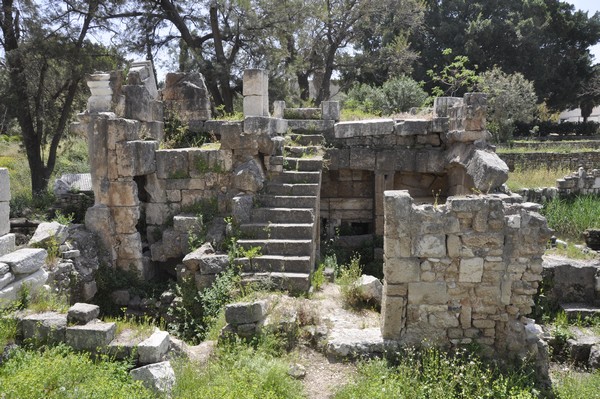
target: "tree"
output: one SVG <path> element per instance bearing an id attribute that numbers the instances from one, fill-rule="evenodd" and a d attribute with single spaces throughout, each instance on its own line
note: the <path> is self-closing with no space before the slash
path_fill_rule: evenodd
<path id="1" fill-rule="evenodd" d="M 578 104 L 577 93 L 591 72 L 592 60 L 588 48 L 600 41 L 600 13 L 590 16 L 585 12 L 575 11 L 574 6 L 564 1 L 554 0 L 427 0 L 424 27 L 411 37 L 415 49 L 421 53 L 420 63 L 415 69 L 415 79 L 426 79 L 426 72 L 431 65 L 443 63 L 442 49 L 448 48 L 466 56 L 484 72 L 497 66 L 509 74 L 520 72 L 527 79 L 534 82 L 537 95 L 553 109 L 563 109 L 568 106 Z"/>
<path id="2" fill-rule="evenodd" d="M 525 79 L 521 73 L 507 74 L 497 67 L 494 68 L 482 74 L 479 85 L 480 90 L 487 93 L 488 109 L 487 116 L 488 124 L 488 128 L 493 135 L 496 142 L 504 142 L 509 141 L 512 137 L 515 126 L 515 122 L 530 122 L 533 118 L 536 111 L 536 107 L 537 99 L 534 88 L 533 83 Z"/>
<path id="3" fill-rule="evenodd" d="M 100 1 L 33 2 L 29 1 L 2 0 L 0 18 L 1 37 L 0 42 L 4 51 L 3 67 L 8 79 L 3 99 L 9 113 L 18 120 L 30 170 L 33 194 L 45 193 L 55 164 L 60 141 L 66 133 L 75 109 L 85 103 L 82 94 L 85 75 L 91 72 L 111 58 L 103 47 L 90 43 L 87 38 L 100 11 L 104 4 Z"/>

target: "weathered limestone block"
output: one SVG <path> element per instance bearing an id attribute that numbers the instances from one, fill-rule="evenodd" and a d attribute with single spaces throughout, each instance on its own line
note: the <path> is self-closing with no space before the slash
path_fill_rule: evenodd
<path id="1" fill-rule="evenodd" d="M 109 344 L 114 339 L 116 331 L 116 324 L 97 321 L 95 322 L 91 322 L 84 325 L 71 326 L 67 327 L 66 334 L 66 343 L 74 349 L 95 352 Z"/>
<path id="2" fill-rule="evenodd" d="M 142 245 L 140 233 L 138 232 L 131 234 L 120 234 L 116 236 L 117 251 L 117 255 L 118 259 L 128 260 L 135 259 L 140 259 L 142 256 Z"/>
<path id="3" fill-rule="evenodd" d="M 0 168 L 0 202 L 6 202 L 10 201 L 11 197 L 10 186 L 10 180 L 8 170 L 7 168 Z"/>
<path id="4" fill-rule="evenodd" d="M 430 120 L 414 119 L 409 119 L 401 122 L 395 126 L 395 132 L 402 136 L 427 135 L 432 129 Z"/>
<path id="5" fill-rule="evenodd" d="M 6 287 L 7 286 L 15 280 L 15 276 L 9 270 L 9 266 L 3 263 L 0 263 L 0 290 Z"/>
<path id="6" fill-rule="evenodd" d="M 75 324 L 78 325 L 84 325 L 98 317 L 100 313 L 100 308 L 96 305 L 84 303 L 77 303 L 69 308 L 67 315 L 67 322 L 71 325 Z"/>
<path id="7" fill-rule="evenodd" d="M 268 74 L 266 70 L 262 69 L 245 69 L 243 73 L 243 96 L 268 96 Z"/>
<path id="8" fill-rule="evenodd" d="M 367 275 L 362 275 L 359 279 L 355 284 L 359 291 L 361 296 L 364 301 L 372 301 L 378 304 L 381 304 L 383 287 L 379 279 L 373 276 Z"/>
<path id="9" fill-rule="evenodd" d="M 180 179 L 189 178 L 188 153 L 188 149 L 173 149 L 169 150 L 156 150 L 156 163 L 157 177 L 160 179 Z"/>
<path id="10" fill-rule="evenodd" d="M 153 99 L 157 99 L 159 95 L 155 78 L 152 62 L 147 60 L 140 61 L 136 61 L 131 64 L 127 77 L 127 83 L 130 85 L 137 85 L 144 86 Z"/>
<path id="11" fill-rule="evenodd" d="M 255 159 L 251 160 L 238 166 L 234 172 L 232 184 L 234 189 L 255 193 L 262 189 L 266 178 L 260 162 Z"/>
<path id="12" fill-rule="evenodd" d="M 10 231 L 10 213 L 9 202 L 0 202 L 0 236 L 2 236 L 9 233 Z"/>
<path id="13" fill-rule="evenodd" d="M 244 116 L 269 116 L 268 100 L 268 96 L 256 96 L 244 96 L 243 103 Z"/>
<path id="14" fill-rule="evenodd" d="M 160 394 L 167 394 L 171 391 L 176 379 L 174 371 L 169 361 L 152 364 L 133 369 L 130 372 L 131 377 L 135 380 L 140 381 L 148 388 Z"/>
<path id="15" fill-rule="evenodd" d="M 91 91 L 91 95 L 87 103 L 87 108 L 90 113 L 106 112 L 111 110 L 113 95 L 113 91 L 110 85 L 110 81 L 111 75 L 108 73 L 98 73 L 96 74 L 91 74 L 87 81 L 87 85 Z"/>
<path id="16" fill-rule="evenodd" d="M 14 234 L 6 234 L 2 236 L 0 236 L 0 256 L 6 255 L 7 253 L 12 252 L 16 249 L 15 236 Z"/>
<path id="17" fill-rule="evenodd" d="M 416 304 L 433 305 L 443 305 L 447 304 L 448 300 L 447 286 L 445 282 L 414 282 L 408 284 L 408 303 L 412 305 Z"/>
<path id="18" fill-rule="evenodd" d="M 341 109 L 339 101 L 323 101 L 321 104 L 321 116 L 323 120 L 330 120 L 339 121 L 340 117 Z"/>
<path id="19" fill-rule="evenodd" d="M 234 222 L 239 225 L 250 221 L 251 216 L 254 205 L 254 195 L 246 194 L 241 194 L 243 195 L 238 195 L 232 198 L 232 214 Z"/>
<path id="20" fill-rule="evenodd" d="M 54 312 L 45 312 L 26 316 L 21 321 L 21 326 L 24 339 L 32 340 L 37 344 L 58 344 L 64 342 L 65 338 L 67 323 L 67 315 Z"/>
<path id="21" fill-rule="evenodd" d="M 26 284 L 32 293 L 37 292 L 47 282 L 48 274 L 44 269 L 40 269 L 35 272 L 26 276 L 23 278 L 15 281 L 0 290 L 0 305 L 16 301 L 20 291 L 24 284 Z"/>
<path id="22" fill-rule="evenodd" d="M 259 322 L 263 320 L 266 315 L 268 306 L 267 301 L 263 300 L 252 302 L 237 303 L 226 305 L 225 314 L 226 322 L 234 326 Z"/>
<path id="23" fill-rule="evenodd" d="M 476 188 L 484 192 L 486 192 L 503 184 L 508 178 L 508 166 L 494 153 L 481 150 L 475 150 L 466 167 L 467 172 L 473 179 Z"/>
<path id="24" fill-rule="evenodd" d="M 0 257 L 0 262 L 9 265 L 12 273 L 17 275 L 24 274 L 30 274 L 40 269 L 45 263 L 47 252 L 45 249 L 37 248 L 23 248 Z"/>
<path id="25" fill-rule="evenodd" d="M 288 119 L 310 120 L 321 119 L 321 108 L 287 108 L 284 110 L 284 114 L 283 118 Z"/>
<path id="26" fill-rule="evenodd" d="M 118 173 L 120 177 L 129 177 L 147 175 L 156 172 L 155 153 L 158 148 L 158 141 L 128 141 L 118 145 L 116 150 L 118 167 Z"/>
<path id="27" fill-rule="evenodd" d="M 456 97 L 438 97 L 434 99 L 433 113 L 434 117 L 449 117 L 449 112 L 448 110 L 454 107 L 461 106 L 463 102 L 463 99 Z"/>
<path id="28" fill-rule="evenodd" d="M 186 215 L 178 215 L 173 217 L 173 230 L 183 233 L 187 233 L 191 231 L 197 231 L 201 229 L 203 225 L 202 216 Z"/>
<path id="29" fill-rule="evenodd" d="M 58 245 L 62 245 L 66 240 L 68 235 L 67 226 L 61 224 L 57 222 L 41 222 L 38 226 L 33 236 L 29 241 L 28 245 L 42 247 L 46 245 L 53 239 Z"/>
<path id="30" fill-rule="evenodd" d="M 273 117 L 276 118 L 284 118 L 284 114 L 286 106 L 286 105 L 285 101 L 274 101 L 273 104 Z"/>
<path id="31" fill-rule="evenodd" d="M 128 207 L 139 206 L 138 190 L 137 185 L 134 181 L 113 181 L 108 183 L 108 204 L 105 205 L 116 206 L 124 206 Z"/>
<path id="32" fill-rule="evenodd" d="M 447 252 L 446 247 L 446 236 L 438 234 L 426 234 L 428 235 L 423 235 L 413 238 L 413 250 L 414 256 L 421 257 L 432 257 L 436 258 L 445 257 Z"/>
<path id="33" fill-rule="evenodd" d="M 412 258 L 386 258 L 384 264 L 384 273 L 385 279 L 388 283 L 393 284 L 416 282 L 420 281 L 420 263 L 418 259 Z"/>
<path id="34" fill-rule="evenodd" d="M 109 150 L 117 151 L 117 145 L 129 141 L 140 140 L 141 127 L 139 122 L 135 120 L 120 118 L 116 118 L 115 114 L 109 114 L 105 120 L 106 138 L 106 147 Z"/>
<path id="35" fill-rule="evenodd" d="M 140 216 L 140 207 L 111 207 L 110 212 L 114 221 L 115 231 L 120 234 L 134 234 L 137 230 L 136 226 L 139 220 Z"/>
<path id="36" fill-rule="evenodd" d="M 465 130 L 470 131 L 484 130 L 485 128 L 487 104 L 487 96 L 483 93 L 465 93 L 463 100 L 465 108 L 465 117 L 464 124 Z"/>
<path id="37" fill-rule="evenodd" d="M 178 72 L 174 73 L 167 73 L 165 80 L 165 87 L 162 91 L 162 98 L 167 108 L 183 121 L 189 125 L 197 121 L 204 121 L 210 119 L 211 115 L 211 110 L 210 97 L 203 76 L 196 72 L 189 73 Z"/>
<path id="38" fill-rule="evenodd" d="M 113 247 L 114 237 L 116 233 L 113 218 L 112 220 L 110 208 L 104 205 L 96 205 L 86 210 L 85 221 L 86 229 L 96 234 L 99 238 L 104 249 L 110 251 L 111 259 L 115 259 L 116 255 Z"/>
<path id="39" fill-rule="evenodd" d="M 349 160 L 350 164 L 350 168 L 356 170 L 374 170 L 375 166 L 376 158 L 373 150 L 368 148 L 350 148 L 350 156 Z"/>
<path id="40" fill-rule="evenodd" d="M 484 262 L 484 258 L 464 258 L 460 260 L 459 273 L 459 282 L 465 282 L 478 283 L 482 281 Z"/>
<path id="41" fill-rule="evenodd" d="M 451 143 L 458 142 L 466 143 L 470 142 L 474 142 L 480 140 L 487 140 L 491 139 L 491 134 L 486 130 L 453 130 L 447 132 L 446 137 L 447 141 Z"/>
<path id="42" fill-rule="evenodd" d="M 138 346 L 139 363 L 144 364 L 157 363 L 163 360 L 169 348 L 170 340 L 168 332 L 164 331 L 155 331 L 150 337 L 143 341 Z"/>

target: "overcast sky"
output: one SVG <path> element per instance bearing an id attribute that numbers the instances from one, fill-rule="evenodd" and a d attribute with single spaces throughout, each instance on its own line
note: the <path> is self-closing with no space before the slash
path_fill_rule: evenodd
<path id="1" fill-rule="evenodd" d="M 596 0 L 568 0 L 568 2 L 574 4 L 576 8 L 585 11 L 589 11 L 588 16 L 592 16 L 595 12 L 600 11 L 600 1 Z M 590 48 L 592 54 L 595 56 L 594 63 L 600 63 L 600 43 Z"/>

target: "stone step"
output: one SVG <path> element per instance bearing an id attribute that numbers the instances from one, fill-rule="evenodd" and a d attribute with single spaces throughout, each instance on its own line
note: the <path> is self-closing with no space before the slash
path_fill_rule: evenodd
<path id="1" fill-rule="evenodd" d="M 287 291 L 292 294 L 302 294 L 307 293 L 310 287 L 310 274 L 305 273 L 270 272 L 272 273 L 242 273 L 242 284 L 248 285 L 257 283 L 268 285 L 269 287 Z"/>
<path id="2" fill-rule="evenodd" d="M 323 148 L 319 145 L 297 146 L 292 145 L 292 146 L 285 145 L 285 156 L 287 157 L 318 156 Z"/>
<path id="3" fill-rule="evenodd" d="M 287 170 L 275 176 L 271 181 L 284 183 L 305 184 L 316 184 L 320 183 L 321 177 L 321 171 L 295 171 Z"/>
<path id="4" fill-rule="evenodd" d="M 293 133 L 289 135 L 289 136 L 292 141 L 302 146 L 309 146 L 322 145 L 324 141 L 324 136 L 321 134 L 301 134 Z"/>
<path id="5" fill-rule="evenodd" d="M 320 156 L 316 156 L 313 158 L 285 158 L 284 169 L 294 171 L 321 171 L 323 167 L 323 158 Z"/>
<path id="6" fill-rule="evenodd" d="M 335 121 L 331 120 L 310 120 L 288 119 L 288 128 L 294 133 L 309 134 L 313 134 L 333 132 L 334 130 Z"/>
<path id="7" fill-rule="evenodd" d="M 240 227 L 244 237 L 261 238 L 284 239 L 308 239 L 312 238 L 314 227 L 314 223 L 252 223 L 248 224 L 242 224 Z"/>
<path id="8" fill-rule="evenodd" d="M 253 247 L 260 247 L 261 249 L 260 255 L 274 255 L 297 256 L 310 256 L 313 251 L 313 244 L 312 240 L 299 240 L 301 239 L 294 240 L 272 239 L 240 239 L 237 243 L 242 249 L 249 249 Z"/>
<path id="9" fill-rule="evenodd" d="M 5 263 L 10 267 L 10 271 L 15 275 L 22 274 L 30 274 L 38 270 L 45 265 L 45 262 L 47 255 L 46 249 L 34 248 L 22 248 L 4 255 L 0 257 L 0 263 Z"/>
<path id="10" fill-rule="evenodd" d="M 314 208 L 317 204 L 317 196 L 302 196 L 280 195 L 262 195 L 257 198 L 258 203 L 265 207 L 284 208 Z"/>
<path id="11" fill-rule="evenodd" d="M 258 223 L 303 223 L 313 223 L 315 215 L 313 208 L 257 208 L 253 210 L 251 217 L 251 222 Z"/>
<path id="12" fill-rule="evenodd" d="M 236 259 L 236 264 L 242 267 L 242 272 L 278 272 L 301 273 L 310 273 L 312 270 L 311 260 L 310 256 L 292 256 L 270 255 L 264 255 L 252 259 L 251 261 L 247 258 L 240 258 Z"/>
<path id="13" fill-rule="evenodd" d="M 582 320 L 588 317 L 600 316 L 600 307 L 582 303 L 566 303 L 560 305 L 560 306 L 567 316 L 568 320 L 575 320 L 580 319 Z"/>
<path id="14" fill-rule="evenodd" d="M 265 192 L 272 195 L 279 196 L 315 196 L 319 195 L 320 188 L 320 184 L 308 183 L 302 183 L 296 184 L 276 182 L 268 182 L 266 188 Z"/>

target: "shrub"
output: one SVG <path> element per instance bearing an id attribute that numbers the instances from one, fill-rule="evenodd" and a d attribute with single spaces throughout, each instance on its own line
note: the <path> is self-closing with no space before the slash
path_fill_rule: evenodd
<path id="1" fill-rule="evenodd" d="M 378 115 L 389 115 L 408 111 L 413 107 L 419 107 L 426 101 L 427 95 L 418 83 L 412 79 L 406 76 L 401 77 L 388 80 L 380 87 L 375 87 L 364 84 L 354 86 L 349 92 L 346 100 L 344 106 L 351 109 L 356 109 L 366 113 Z"/>
<path id="2" fill-rule="evenodd" d="M 351 259 L 349 264 L 341 267 L 339 271 L 339 275 L 336 279 L 336 282 L 340 285 L 341 289 L 342 299 L 345 305 L 351 308 L 357 308 L 363 305 L 362 295 L 358 287 L 354 284 L 360 277 L 362 273 L 362 269 L 360 263 L 360 256 L 356 256 Z"/>
<path id="3" fill-rule="evenodd" d="M 549 121 L 542 121 L 537 120 L 529 122 L 516 122 L 514 134 L 515 137 L 545 137 L 551 134 L 557 134 L 563 136 L 569 135 L 584 136 L 590 136 L 597 135 L 600 130 L 600 123 L 592 121 L 585 122 L 564 122 L 560 123 Z"/>
<path id="4" fill-rule="evenodd" d="M 487 112 L 488 128 L 493 135 L 496 142 L 505 142 L 512 139 L 516 121 L 528 122 L 532 120 L 535 112 L 537 99 L 533 83 L 524 78 L 523 74 L 515 73 L 510 75 L 505 73 L 497 67 L 491 70 L 487 71 L 481 75 L 479 86 L 481 90 L 487 94 L 488 107 Z"/>

